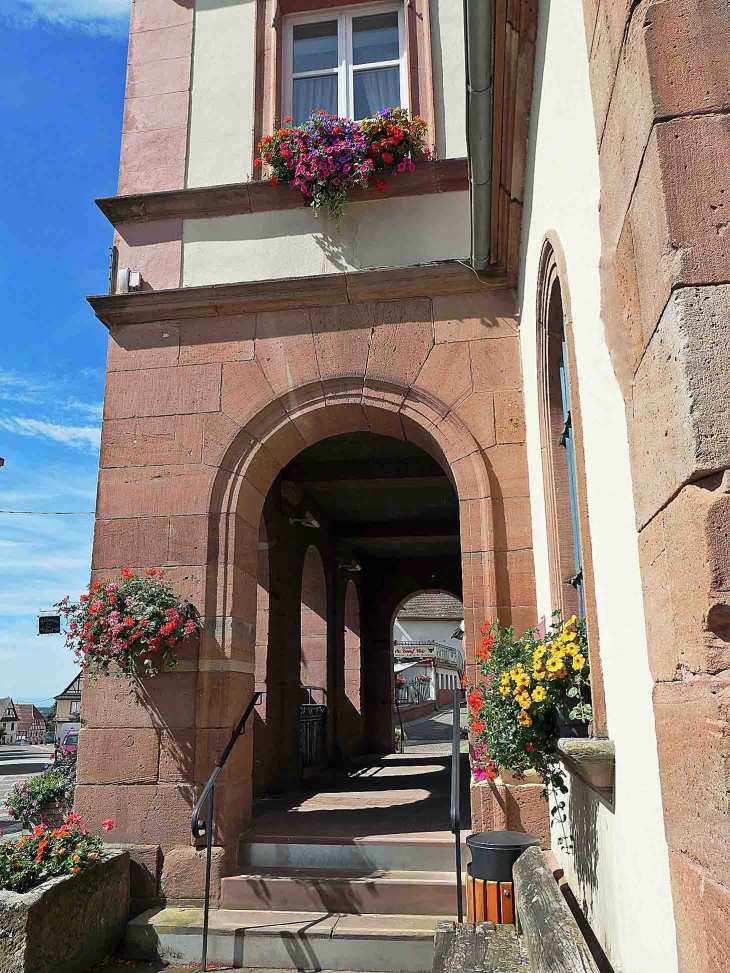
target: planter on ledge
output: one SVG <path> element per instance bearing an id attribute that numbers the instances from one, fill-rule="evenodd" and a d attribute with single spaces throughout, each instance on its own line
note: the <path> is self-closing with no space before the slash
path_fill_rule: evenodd
<path id="1" fill-rule="evenodd" d="M 121 940 L 128 917 L 129 899 L 129 857 L 127 852 L 114 849 L 104 861 L 77 874 L 55 878 L 25 893 L 0 891 L 0 970 L 4 973 L 78 973 L 99 963 L 112 952 Z"/>

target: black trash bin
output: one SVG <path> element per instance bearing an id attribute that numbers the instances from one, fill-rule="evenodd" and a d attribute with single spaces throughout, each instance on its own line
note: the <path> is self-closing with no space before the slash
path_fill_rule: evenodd
<path id="1" fill-rule="evenodd" d="M 466 841 L 472 855 L 471 874 L 473 878 L 491 882 L 512 883 L 512 867 L 523 851 L 532 846 L 540 846 L 540 839 L 526 833 L 511 831 L 487 831 L 473 834 L 467 837 Z"/>

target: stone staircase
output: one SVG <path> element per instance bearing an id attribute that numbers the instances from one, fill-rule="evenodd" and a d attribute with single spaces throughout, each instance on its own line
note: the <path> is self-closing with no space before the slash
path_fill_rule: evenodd
<path id="1" fill-rule="evenodd" d="M 430 973 L 433 967 L 435 930 L 439 922 L 455 919 L 457 903 L 454 870 L 454 843 L 451 834 L 440 833 L 341 839 L 313 838 L 307 841 L 280 836 L 248 834 L 240 850 L 241 874 L 223 879 L 220 908 L 211 912 L 208 961 L 223 967 L 347 971 L 374 973 Z M 127 926 L 125 953 L 129 959 L 159 959 L 179 963 L 199 963 L 203 910 L 170 908 L 143 913 Z"/>

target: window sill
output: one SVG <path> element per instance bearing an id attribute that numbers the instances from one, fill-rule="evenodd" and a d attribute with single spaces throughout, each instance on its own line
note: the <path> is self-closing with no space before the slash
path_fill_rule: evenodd
<path id="1" fill-rule="evenodd" d="M 124 196 L 116 196 L 97 199 L 96 204 L 113 225 L 171 219 L 196 219 L 290 209 L 301 209 L 310 205 L 299 192 L 294 192 L 284 185 L 273 186 L 267 181 L 253 181 L 245 183 Z M 466 159 L 447 159 L 419 162 L 415 172 L 386 178 L 387 188 L 380 192 L 373 188 L 351 192 L 350 203 L 468 190 L 468 171 Z"/>
<path id="2" fill-rule="evenodd" d="M 603 803 L 612 810 L 614 805 L 615 759 L 615 744 L 611 740 L 603 738 L 584 739 L 580 738 L 563 738 L 558 741 L 557 747 L 564 765 L 571 775 L 576 777 L 599 797 Z"/>

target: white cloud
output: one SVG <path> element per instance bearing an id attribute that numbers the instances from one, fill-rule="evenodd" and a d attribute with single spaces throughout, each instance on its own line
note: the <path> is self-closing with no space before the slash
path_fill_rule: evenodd
<path id="1" fill-rule="evenodd" d="M 20 26 L 29 27 L 44 23 L 65 27 L 75 27 L 96 32 L 120 34 L 125 33 L 128 26 L 131 0 L 3 0 L 3 14 Z"/>
<path id="2" fill-rule="evenodd" d="M 96 426 L 66 426 L 55 423 L 17 417 L 0 418 L 0 427 L 10 432 L 25 436 L 48 439 L 73 447 L 92 451 L 96 451 L 100 444 L 100 428 Z"/>
<path id="3" fill-rule="evenodd" d="M 103 414 L 103 405 L 94 403 L 84 403 L 77 400 L 68 400 L 62 407 L 63 409 L 77 411 L 85 415 L 88 419 L 101 421 Z"/>

